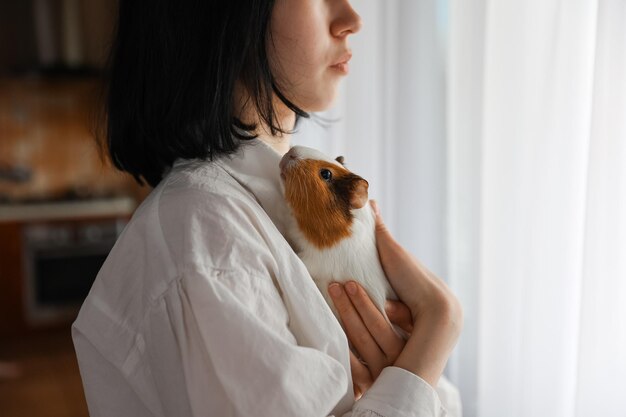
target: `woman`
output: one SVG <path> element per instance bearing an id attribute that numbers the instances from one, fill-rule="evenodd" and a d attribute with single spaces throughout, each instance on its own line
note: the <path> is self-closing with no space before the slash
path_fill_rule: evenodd
<path id="1" fill-rule="evenodd" d="M 290 132 L 299 118 L 331 106 L 350 57 L 348 37 L 358 31 L 362 22 L 347 0 L 149 0 L 121 0 L 116 40 L 112 55 L 107 107 L 107 148 L 116 166 L 155 187 L 135 213 L 104 264 L 73 326 L 73 336 L 91 416 L 340 416 L 438 416 L 459 414 L 458 395 L 440 376 L 461 329 L 462 314 L 458 302 L 443 283 L 426 270 L 392 239 L 378 214 L 377 235 L 380 257 L 389 279 L 403 303 L 390 303 L 389 317 L 412 332 L 407 342 L 400 341 L 359 286 L 334 284 L 330 286 L 348 336 L 360 358 L 348 349 L 348 339 L 303 266 L 280 233 L 285 207 L 280 191 L 278 161 L 290 146 Z"/>

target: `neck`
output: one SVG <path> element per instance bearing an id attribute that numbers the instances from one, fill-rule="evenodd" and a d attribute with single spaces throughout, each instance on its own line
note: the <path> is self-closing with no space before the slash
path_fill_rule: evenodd
<path id="1" fill-rule="evenodd" d="M 245 88 L 238 82 L 235 87 L 235 116 L 245 124 L 254 124 L 258 127 L 254 133 L 258 136 L 258 139 L 266 143 L 281 155 L 287 153 L 290 148 L 292 134 L 277 132 L 273 135 L 270 128 L 260 118 Z M 274 96 L 273 102 L 277 121 L 277 126 L 286 131 L 292 130 L 295 124 L 295 113 L 286 107 L 281 100 Z"/>
<path id="2" fill-rule="evenodd" d="M 280 132 L 276 135 L 272 135 L 264 128 L 262 133 L 258 133 L 258 138 L 270 146 L 278 153 L 282 155 L 286 154 L 289 150 L 291 146 L 291 133 L 280 134 Z M 285 124 L 281 123 L 280 126 L 284 126 L 288 125 L 292 127 L 295 122 L 295 114 L 294 119 L 290 124 Z"/>

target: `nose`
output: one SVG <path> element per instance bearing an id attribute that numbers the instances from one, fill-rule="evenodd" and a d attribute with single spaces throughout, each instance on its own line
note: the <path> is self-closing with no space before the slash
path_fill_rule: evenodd
<path id="1" fill-rule="evenodd" d="M 333 21 L 331 25 L 331 32 L 333 36 L 341 38 L 351 34 L 357 33 L 363 27 L 363 22 L 360 16 L 351 6 L 347 0 L 343 2 L 344 6 Z"/>
<path id="2" fill-rule="evenodd" d="M 282 170 L 280 171 L 284 170 L 288 163 L 296 159 L 297 157 L 295 153 L 292 148 L 283 156 L 279 164 L 279 168 Z"/>

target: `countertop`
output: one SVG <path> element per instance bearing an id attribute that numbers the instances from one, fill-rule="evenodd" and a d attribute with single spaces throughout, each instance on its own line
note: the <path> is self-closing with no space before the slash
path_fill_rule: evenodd
<path id="1" fill-rule="evenodd" d="M 108 198 L 89 200 L 65 201 L 34 203 L 10 204 L 0 204 L 0 222 L 16 222 L 38 220 L 55 220 L 70 219 L 84 217 L 94 217 L 117 216 L 131 215 L 136 207 L 136 203 L 134 199 L 130 197 L 116 197 L 112 198 Z"/>

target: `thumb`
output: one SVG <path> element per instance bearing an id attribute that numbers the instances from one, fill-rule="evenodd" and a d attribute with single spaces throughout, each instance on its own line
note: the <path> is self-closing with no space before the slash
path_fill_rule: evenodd
<path id="1" fill-rule="evenodd" d="M 399 243 L 395 239 L 383 221 L 377 202 L 374 200 L 370 200 L 370 204 L 375 215 L 375 236 L 377 249 L 382 267 L 395 290 L 393 282 L 394 279 L 392 271 L 399 263 L 406 263 L 406 253 Z"/>
<path id="2" fill-rule="evenodd" d="M 373 382 L 372 377 L 370 373 L 368 368 L 356 357 L 352 351 L 350 351 L 350 360 L 354 394 L 355 396 L 355 400 L 358 400 L 369 388 Z"/>
<path id="3" fill-rule="evenodd" d="M 376 240 L 378 245 L 393 242 L 394 240 L 389 230 L 383 221 L 379 206 L 375 200 L 370 200 L 370 204 L 375 215 L 375 226 Z"/>

